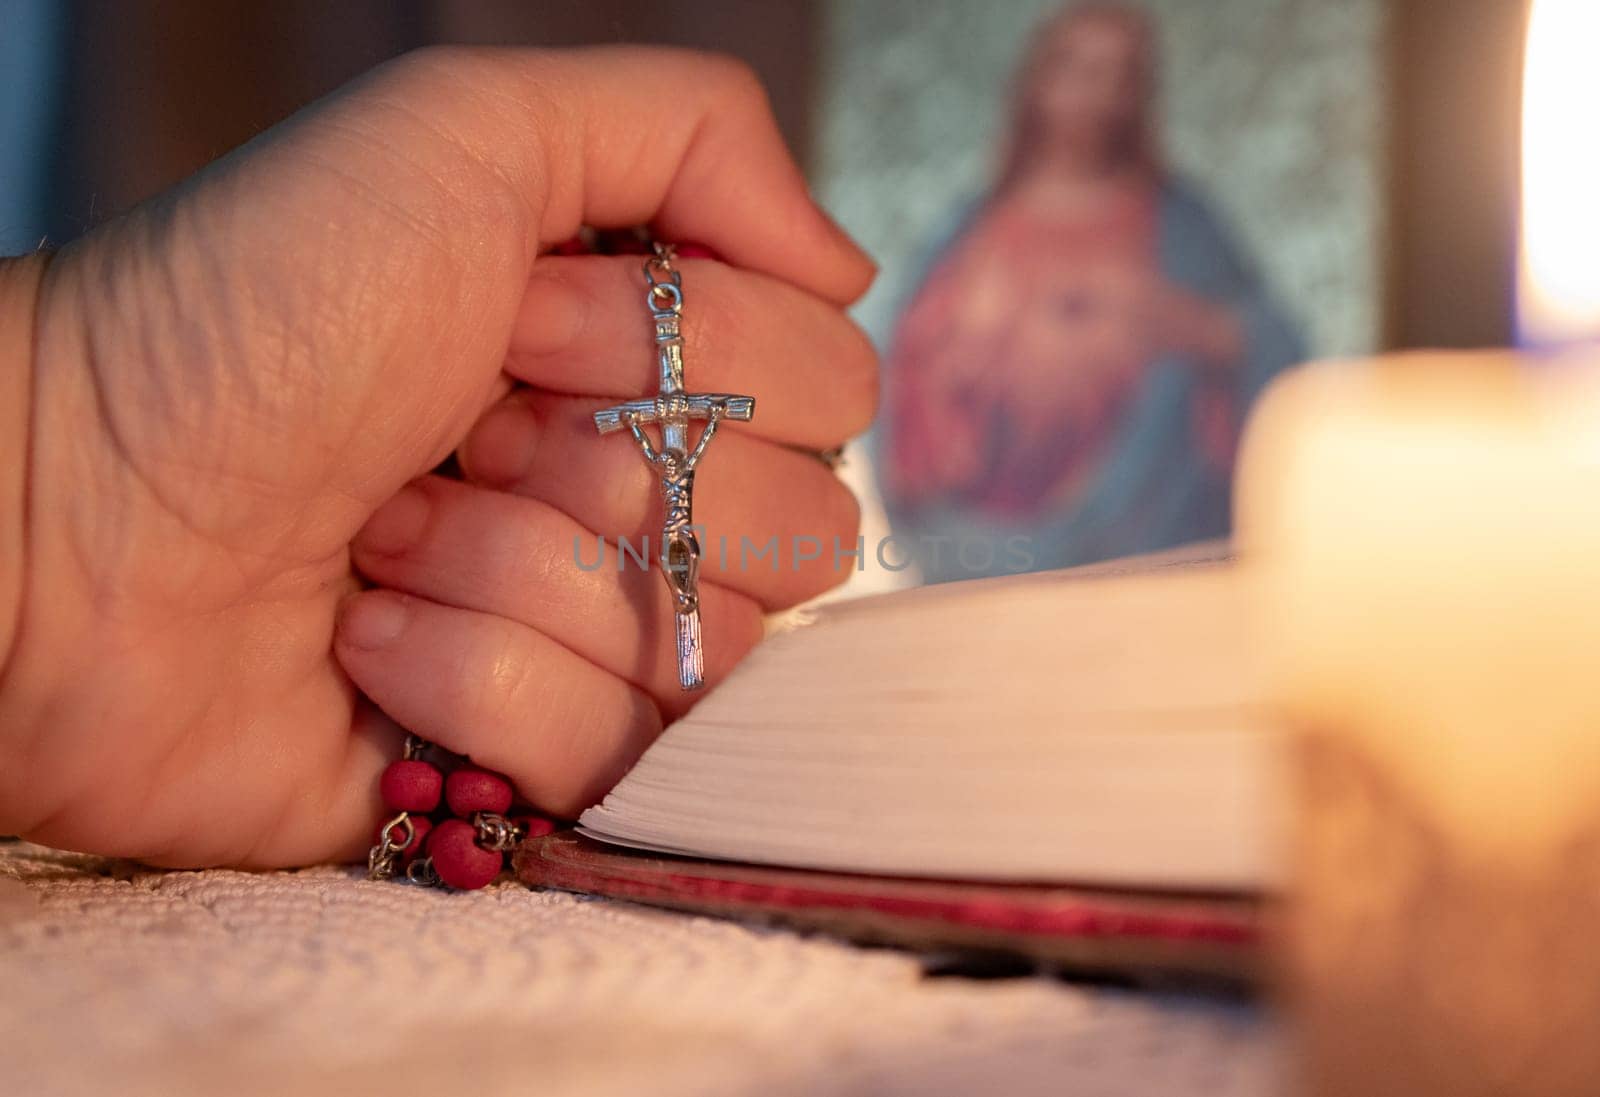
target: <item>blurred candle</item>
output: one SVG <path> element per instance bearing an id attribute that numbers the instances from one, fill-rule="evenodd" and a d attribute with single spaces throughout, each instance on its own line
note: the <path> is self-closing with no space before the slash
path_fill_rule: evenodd
<path id="1" fill-rule="evenodd" d="M 1600 547 L 1600 349 L 1580 345 L 1600 334 L 1600 155 L 1589 116 L 1600 101 L 1600 0 L 1536 0 L 1529 41 L 1521 300 L 1524 341 L 1556 353 L 1419 354 L 1307 368 L 1285 378 L 1266 396 L 1248 431 L 1238 481 L 1240 554 L 1259 580 L 1276 707 L 1294 735 L 1299 818 L 1288 910 L 1287 988 L 1309 1090 L 1316 1097 L 1587 1097 L 1600 1091 Z"/>
<path id="2" fill-rule="evenodd" d="M 1595 137 L 1600 99 L 1600 0 L 1535 0 L 1531 8 L 1524 70 L 1522 210 L 1518 281 L 1519 324 L 1524 345 L 1545 345 L 1600 339 L 1600 279 L 1593 273 L 1600 260 L 1600 143 Z"/>
<path id="3" fill-rule="evenodd" d="M 1535 371 L 1510 352 L 1479 355 L 1429 353 L 1303 369 L 1270 391 L 1250 429 L 1241 466 L 1238 536 L 1242 558 L 1259 579 L 1275 705 L 1294 738 L 1297 818 L 1288 909 L 1288 993 L 1313 1097 L 1590 1097 L 1600 1090 L 1600 607 L 1600 358 L 1561 360 Z"/>

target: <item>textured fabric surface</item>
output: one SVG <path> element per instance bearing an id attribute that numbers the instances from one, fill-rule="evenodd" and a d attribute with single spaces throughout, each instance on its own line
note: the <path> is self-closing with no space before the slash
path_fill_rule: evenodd
<path id="1" fill-rule="evenodd" d="M 355 869 L 323 868 L 281 874 L 164 873 L 12 843 L 0 846 L 0 1053 L 6 1092 L 41 1097 L 57 1094 L 451 1094 L 1040 1094 L 1240 1097 L 1278 1092 L 1274 1032 L 1251 1007 L 1197 997 L 1087 988 L 1044 977 L 984 981 L 927 977 L 914 956 L 507 884 L 467 896 L 364 881 Z"/>

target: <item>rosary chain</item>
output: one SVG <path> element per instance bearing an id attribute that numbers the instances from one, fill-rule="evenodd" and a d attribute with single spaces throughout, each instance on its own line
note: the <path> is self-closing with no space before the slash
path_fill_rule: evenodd
<path id="1" fill-rule="evenodd" d="M 389 879 L 395 874 L 396 864 L 403 851 L 410 846 L 415 836 L 415 827 L 408 812 L 401 812 L 385 824 L 380 833 L 380 841 L 369 850 L 368 865 L 368 880 Z M 397 842 L 393 836 L 397 828 L 401 829 L 404 838 Z"/>
<path id="2" fill-rule="evenodd" d="M 652 244 L 652 254 L 645 259 L 643 266 L 647 282 L 652 286 L 660 284 L 655 277 L 656 272 L 667 275 L 672 284 L 681 286 L 681 275 L 673 268 L 676 257 L 676 245 L 655 240 Z"/>

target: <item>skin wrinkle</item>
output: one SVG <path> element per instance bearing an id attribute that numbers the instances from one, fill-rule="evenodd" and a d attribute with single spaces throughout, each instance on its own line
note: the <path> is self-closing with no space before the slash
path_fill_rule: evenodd
<path id="1" fill-rule="evenodd" d="M 145 491 L 158 508 L 196 539 L 222 545 L 217 528 L 208 528 L 206 519 L 197 512 L 193 501 L 182 500 L 162 488 L 163 479 L 149 465 L 161 465 L 161 447 L 133 438 L 124 407 L 152 406 L 154 413 L 146 412 L 136 421 L 158 423 L 156 430 L 143 429 L 143 435 L 167 435 L 186 428 L 183 420 L 194 419 L 203 429 L 219 419 L 214 413 L 186 416 L 176 409 L 190 403 L 209 405 L 224 397 L 208 396 L 205 387 L 194 384 L 212 375 L 207 371 L 182 370 L 183 387 L 150 382 L 142 372 L 134 386 L 123 383 L 122 328 L 114 327 L 106 337 L 98 337 L 93 325 L 86 325 L 89 333 L 82 364 L 88 377 L 103 438 L 110 448 L 110 456 Z M 145 332 L 146 361 L 162 359 L 149 356 L 168 345 L 194 343 L 190 338 L 166 335 L 164 325 L 151 324 L 147 314 L 132 329 Z M 215 341 L 203 334 L 185 360 L 216 360 L 226 355 L 225 349 L 211 345 Z M 183 289 L 170 274 L 167 300 L 184 300 Z M 183 491 L 197 481 L 185 477 L 176 490 Z M 208 476 L 216 476 L 221 470 L 200 466 Z M 123 278 L 136 281 L 139 272 L 127 272 Z M 164 429 L 159 425 L 173 418 L 179 422 Z M 241 567 L 240 582 L 248 575 Z M 210 502 L 209 492 L 200 499 Z M 104 570 L 103 558 L 96 565 Z M 84 313 L 93 309 L 85 303 Z"/>
<path id="2" fill-rule="evenodd" d="M 480 211 L 478 222 L 488 226 L 522 225 L 520 266 L 525 280 L 540 246 L 533 227 L 542 222 L 548 202 L 548 192 L 533 200 L 523 189 L 517 172 L 502 164 L 499 157 L 509 148 L 528 148 L 532 164 L 540 161 L 531 151 L 545 146 L 550 134 L 532 127 L 530 120 L 542 116 L 531 101 L 511 102 L 512 110 L 499 112 L 529 134 L 529 140 L 476 147 L 464 141 L 460 134 L 445 130 L 405 101 L 390 95 L 376 98 L 398 114 L 418 124 L 439 139 L 461 151 L 464 162 L 497 178 L 499 200 Z M 482 80 L 458 76 L 459 68 L 451 60 L 474 51 L 452 46 L 436 46 L 418 50 L 383 67 L 408 65 L 429 68 L 434 78 L 451 84 L 460 95 L 481 102 L 508 97 L 487 94 Z M 431 174 L 457 208 L 466 204 L 486 206 L 481 193 L 475 188 L 450 187 L 436 171 Z M 522 179 L 545 179 L 545 174 L 523 165 Z M 541 96 L 548 111 L 554 102 Z"/>
<path id="3" fill-rule="evenodd" d="M 29 586 L 27 579 L 30 570 L 32 514 L 35 497 L 33 481 L 37 469 L 35 428 L 37 419 L 36 400 L 38 391 L 40 331 L 46 285 L 55 256 L 55 252 L 38 252 L 36 260 L 42 268 L 32 282 L 25 329 L 27 334 L 21 371 L 22 387 L 20 410 L 22 420 L 19 433 L 21 454 L 18 505 L 16 600 L 13 617 L 6 632 L 6 646 L 0 657 L 0 697 L 5 696 L 12 655 L 21 642 L 28 618 Z"/>
<path id="4" fill-rule="evenodd" d="M 326 294 L 310 294 L 305 311 L 324 320 L 319 324 L 308 325 L 313 331 L 328 330 L 336 335 L 326 342 L 335 343 L 346 311 L 360 312 L 365 308 L 360 298 L 376 291 L 368 288 L 380 284 L 392 284 L 395 279 L 364 276 L 358 272 L 357 276 L 340 278 L 340 291 L 359 295 L 354 302 L 341 302 Z M 395 216 L 400 229 L 408 227 L 419 230 L 432 221 L 410 215 L 410 210 L 375 190 L 368 195 L 383 200 L 379 208 Z M 343 456 L 363 430 L 357 424 L 367 418 L 357 413 L 345 417 L 352 425 L 341 440 L 329 447 L 334 456 Z M 360 136 L 374 155 L 392 155 L 386 143 L 376 143 L 368 139 L 365 128 L 335 125 L 328 128 L 345 132 L 347 136 Z M 318 167 L 344 182 L 361 185 L 361 181 L 334 163 L 320 157 Z M 324 340 L 303 336 L 295 345 L 309 345 L 301 356 L 304 362 L 313 363 L 319 358 L 315 346 Z M 392 261 L 415 267 L 425 265 L 425 258 L 396 253 Z M 427 234 L 442 248 L 446 230 L 435 230 L 430 227 Z M 441 184 L 437 184 L 440 193 L 437 203 L 446 207 L 452 198 Z M 370 401 L 374 395 L 369 387 L 364 400 Z M 437 307 L 443 312 L 450 310 L 442 301 Z M 373 370 L 374 375 L 381 375 L 385 370 L 378 368 Z M 312 371 L 304 370 L 305 375 L 314 375 Z"/>
<path id="5" fill-rule="evenodd" d="M 21 407 L 22 421 L 20 434 L 22 455 L 19 485 L 15 606 L 6 636 L 5 650 L 0 658 L 0 700 L 15 696 L 16 654 L 24 649 L 33 632 L 34 593 L 29 582 L 34 557 L 35 509 L 39 501 L 35 481 L 38 471 L 37 453 L 39 409 L 40 349 L 47 286 L 52 282 L 55 252 L 43 252 L 36 261 L 42 266 L 31 286 L 32 298 L 27 307 L 27 344 L 23 351 Z M 25 763 L 37 752 L 41 737 L 31 737 L 20 744 L 25 764 L 0 766 L 0 783 L 8 772 L 16 776 L 34 772 L 34 767 Z M 61 811 L 59 800 L 56 806 L 44 805 L 46 819 Z M 0 828 L 21 832 L 9 817 Z M 0 804 L 16 803 L 16 796 L 0 796 Z M 6 743 L 9 752 L 19 744 Z M 0 703 L 0 714 L 7 707 Z"/>
<path id="6" fill-rule="evenodd" d="M 446 227 L 441 227 L 433 217 L 420 215 L 417 207 L 395 200 L 389 191 L 371 181 L 365 173 L 353 171 L 316 147 L 305 154 L 305 159 L 318 170 L 338 180 L 339 184 L 363 195 L 374 209 L 402 229 L 408 229 L 415 234 L 419 250 L 435 261 L 447 260 L 456 250 Z M 394 159 L 391 148 L 368 137 L 364 142 L 368 154 L 386 159 Z M 366 126 L 328 126 L 344 132 L 348 140 L 361 140 L 368 132 Z M 441 207 L 450 200 L 448 193 L 441 193 L 436 200 Z M 348 155 L 346 150 L 338 149 L 340 158 Z M 389 258 L 410 258 L 392 254 Z"/>
<path id="7" fill-rule="evenodd" d="M 252 413 L 257 409 L 294 407 L 293 399 L 283 390 L 314 387 L 318 374 L 312 362 L 301 363 L 303 371 L 297 378 L 286 362 L 270 354 L 251 353 L 247 359 L 242 347 L 253 346 L 251 321 L 258 311 L 250 307 L 255 288 L 248 284 L 218 298 L 218 329 L 192 338 L 197 353 L 185 375 L 190 377 L 197 371 L 219 379 L 211 407 L 202 402 L 199 412 L 209 428 L 221 418 L 217 409 L 231 404 L 236 412 Z M 187 217 L 171 216 L 166 234 L 175 240 L 229 239 L 236 233 L 234 221 L 249 214 L 232 213 L 240 207 L 206 201 L 212 195 L 200 187 L 187 207 Z M 186 282 L 227 286 L 231 256 L 202 246 L 186 249 L 197 269 Z M 228 439 L 217 438 L 216 466 L 223 468 L 228 451 Z M 227 183 L 225 172 L 217 184 L 225 191 Z"/>
<path id="8" fill-rule="evenodd" d="M 448 330 L 450 315 L 461 311 L 481 311 L 481 309 L 466 309 L 465 305 L 472 295 L 470 286 L 463 286 L 458 283 L 456 287 L 459 300 L 453 304 L 437 299 L 429 300 L 432 306 L 446 322 L 439 325 L 442 330 Z M 441 181 L 438 176 L 431 176 L 439 193 L 437 203 L 441 208 L 452 209 L 461 204 L 456 201 L 455 192 Z M 352 431 L 345 444 L 336 451 L 341 455 L 347 453 L 350 445 L 359 432 Z M 342 178 L 350 178 L 349 173 L 336 165 L 327 165 L 328 170 Z M 415 266 L 421 263 L 416 257 L 395 255 L 395 262 L 403 261 Z M 442 458 L 449 449 L 448 445 L 440 445 L 435 461 Z M 520 200 L 508 194 L 505 205 L 521 205 Z M 364 283 L 376 284 L 381 281 L 390 285 L 391 279 L 364 279 Z M 439 370 L 446 369 L 447 356 L 441 354 Z M 426 424 L 419 424 L 416 429 L 420 432 L 429 429 Z M 382 199 L 392 207 L 394 203 L 384 194 Z M 526 216 L 526 207 L 519 209 L 519 216 Z M 337 318 L 330 318 L 335 325 L 341 321 Z M 500 357 L 504 358 L 504 348 L 500 348 Z M 375 370 L 375 374 L 382 374 L 384 370 Z M 444 228 L 437 232 L 448 232 Z M 370 399 L 372 394 L 369 388 L 368 393 Z M 391 151 L 384 147 L 383 152 Z M 407 111 L 408 115 L 416 113 Z"/>
<path id="9" fill-rule="evenodd" d="M 391 148 L 385 148 L 392 155 L 407 159 L 413 168 L 431 180 L 443 198 L 442 208 L 453 211 L 461 208 L 482 207 L 482 211 L 472 220 L 486 226 L 517 225 L 526 220 L 527 203 L 512 180 L 491 155 L 464 142 L 459 135 L 443 129 L 406 102 L 391 96 L 384 101 L 389 110 L 429 133 L 438 141 L 460 153 L 454 174 L 447 174 L 442 167 L 432 168 Z M 495 192 L 502 196 L 498 201 L 487 201 L 480 187 L 459 185 L 458 178 L 486 171 L 500 183 Z M 524 271 L 529 266 L 524 248 Z M 519 235 L 525 239 L 528 234 L 525 228 Z"/>
<path id="10" fill-rule="evenodd" d="M 198 362 L 226 361 L 228 348 L 184 314 L 181 304 L 203 290 L 208 281 L 187 276 L 162 243 L 185 238 L 174 202 L 161 200 L 139 209 L 125 222 L 128 231 L 110 238 L 108 261 L 90 267 L 80 299 L 83 316 L 95 315 L 97 301 L 109 302 L 116 320 L 103 335 L 89 323 L 86 368 L 103 395 L 108 433 L 118 455 L 145 481 L 152 477 L 131 455 L 141 449 L 157 453 L 176 432 L 198 431 L 204 438 L 215 423 L 209 411 L 219 404 L 219 387 L 227 375 L 192 367 Z M 172 359 L 174 347 L 181 348 L 179 360 L 191 367 L 172 371 L 145 368 L 130 376 L 128 361 L 143 365 Z M 152 301 L 128 299 L 139 285 L 154 282 L 165 291 L 154 295 L 161 312 L 152 323 Z M 160 496 L 160 504 L 174 512 L 183 509 L 173 500 Z M 182 516 L 186 524 L 199 524 L 192 514 Z M 140 354 L 129 355 L 128 345 L 139 346 Z M 223 441 L 217 438 L 212 445 L 219 450 Z"/>
<path id="11" fill-rule="evenodd" d="M 485 580 L 491 580 L 498 574 L 518 574 L 520 582 L 530 589 L 543 590 L 565 590 L 571 581 L 571 562 L 563 552 L 564 547 L 557 539 L 542 539 L 533 552 L 512 553 L 510 542 L 502 542 L 502 551 L 506 559 L 498 564 L 489 558 L 485 560 L 485 566 L 480 573 Z M 554 604 L 561 605 L 565 601 L 557 596 Z M 584 528 L 574 522 L 572 527 L 580 531 Z"/>
<path id="12" fill-rule="evenodd" d="M 147 471 L 124 436 L 103 376 L 102 357 L 91 344 L 84 358 L 83 366 L 88 375 L 94 414 L 101 428 L 99 436 L 105 443 L 114 468 L 126 474 L 136 492 L 144 494 L 162 517 L 176 524 L 181 531 L 200 542 L 211 540 L 182 509 L 172 503 Z M 91 616 L 97 620 L 110 614 L 123 600 L 122 592 L 107 585 L 126 563 L 119 561 L 107 567 L 109 554 L 102 545 L 89 546 L 74 538 L 68 543 L 77 546 L 78 569 L 91 591 Z M 92 531 L 101 533 L 104 511 L 98 511 L 89 526 Z M 136 546 L 126 544 L 125 537 L 115 536 L 112 542 L 124 546 L 124 553 L 131 553 Z M 248 582 L 248 574 L 241 565 L 235 577 L 240 587 Z M 111 479 L 123 479 L 113 472 Z M 115 493 L 101 493 L 115 498 Z"/>
<path id="13" fill-rule="evenodd" d="M 268 312 L 256 305 L 257 286 L 248 282 L 217 302 L 225 319 L 221 326 L 221 340 L 212 332 L 195 342 L 189 361 L 208 363 L 207 367 L 183 372 L 188 397 L 196 377 L 216 376 L 221 381 L 212 398 L 193 401 L 199 407 L 194 417 L 204 429 L 226 417 L 233 421 L 268 418 L 272 407 L 293 404 L 285 394 L 305 389 L 318 378 L 309 355 L 291 359 L 292 343 L 281 325 L 270 332 L 258 322 Z M 168 232 L 193 238 L 227 237 L 228 226 L 192 225 L 196 219 L 205 217 L 217 188 L 201 188 L 189 204 L 192 212 L 187 226 L 175 226 Z M 225 466 L 232 440 L 217 437 L 216 460 L 198 460 L 188 465 L 192 481 L 222 477 L 237 481 L 238 474 Z M 206 253 L 201 247 L 201 261 L 210 264 L 198 275 L 182 279 L 196 289 L 205 284 L 229 284 L 227 264 L 221 254 Z M 230 364 L 247 361 L 246 355 L 233 347 L 261 346 L 282 348 L 276 353 L 252 352 L 252 369 Z M 174 281 L 174 296 L 179 300 L 186 291 Z M 277 369 L 259 369 L 261 363 L 278 363 Z M 230 408 L 230 415 L 219 414 L 220 407 Z M 217 182 L 226 189 L 226 178 Z M 145 353 L 155 352 L 160 342 Z"/>
<path id="14" fill-rule="evenodd" d="M 520 626 L 502 622 L 496 631 L 496 650 L 479 677 L 469 668 L 463 668 L 465 675 L 479 681 L 478 696 L 475 701 L 476 711 L 486 713 L 491 725 L 506 729 L 508 736 L 513 728 L 524 725 L 526 713 L 518 711 L 517 702 L 533 695 L 536 679 L 532 660 L 521 658 L 518 643 Z"/>
<path id="15" fill-rule="evenodd" d="M 530 119 L 548 116 L 558 109 L 555 97 L 544 90 L 536 80 L 523 80 L 525 91 L 520 98 L 507 95 L 494 86 L 476 88 L 476 94 L 483 103 L 497 105 L 499 117 L 506 120 L 506 132 L 521 130 L 526 139 L 502 144 L 497 151 L 503 154 L 522 149 L 528 162 L 515 171 L 494 155 L 480 155 L 480 163 L 498 176 L 508 200 L 517 206 L 519 217 L 525 217 L 529 210 L 535 211 L 524 232 L 523 270 L 531 272 L 542 244 L 535 227 L 544 225 L 548 198 L 547 185 L 536 201 L 529 198 L 519 180 L 545 180 L 548 174 L 532 166 L 561 161 L 568 151 L 564 148 L 551 148 L 549 130 L 540 131 L 531 125 Z M 564 137 L 564 131 L 559 131 L 556 138 Z M 543 159 L 535 154 L 543 149 Z"/>

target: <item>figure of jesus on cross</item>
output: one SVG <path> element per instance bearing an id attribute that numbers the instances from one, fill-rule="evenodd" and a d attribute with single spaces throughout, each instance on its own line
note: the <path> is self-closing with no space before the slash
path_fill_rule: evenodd
<path id="1" fill-rule="evenodd" d="M 657 245 L 657 254 L 644 264 L 649 287 L 646 300 L 654 322 L 659 366 L 659 394 L 653 398 L 630 401 L 596 412 L 593 420 L 602 435 L 626 427 L 659 475 L 664 511 L 659 555 L 663 573 L 674 598 L 679 680 L 684 691 L 699 688 L 703 683 L 703 657 L 697 593 L 700 546 L 692 528 L 692 498 L 695 469 L 722 419 L 749 421 L 755 411 L 752 397 L 729 394 L 686 394 L 680 325 L 682 305 L 681 274 L 671 267 L 671 250 Z M 691 419 L 706 420 L 706 426 L 692 450 L 688 444 L 688 427 Z M 660 447 L 653 446 L 642 426 L 658 424 L 661 435 Z M 656 281 L 657 270 L 670 276 L 668 280 Z"/>

